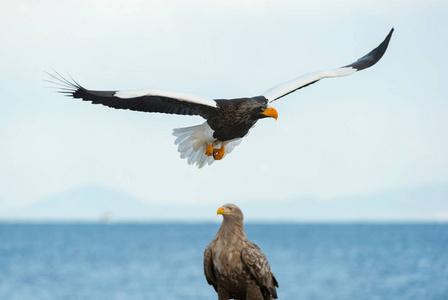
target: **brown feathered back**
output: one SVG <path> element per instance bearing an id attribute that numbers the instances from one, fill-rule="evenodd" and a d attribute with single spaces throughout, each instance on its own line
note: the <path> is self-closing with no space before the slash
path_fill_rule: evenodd
<path id="1" fill-rule="evenodd" d="M 223 222 L 214 239 L 205 249 L 204 254 L 204 272 L 208 283 L 214 287 L 218 294 L 218 298 L 224 300 L 228 299 L 251 300 L 268 300 L 277 298 L 276 287 L 278 287 L 278 283 L 271 271 L 270 266 L 265 256 L 259 247 L 247 239 L 243 226 L 243 213 L 235 204 L 227 204 L 218 209 L 218 214 L 223 214 Z"/>

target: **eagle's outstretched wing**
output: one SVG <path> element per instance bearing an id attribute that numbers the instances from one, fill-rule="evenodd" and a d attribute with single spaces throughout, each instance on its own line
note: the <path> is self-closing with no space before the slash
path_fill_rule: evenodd
<path id="1" fill-rule="evenodd" d="M 266 98 L 270 103 L 299 89 L 307 86 L 325 78 L 347 76 L 364 69 L 370 67 L 378 62 L 386 51 L 394 29 L 393 27 L 383 42 L 376 48 L 364 56 L 353 63 L 336 69 L 311 73 L 301 76 L 273 87 L 262 94 L 262 96 Z"/>
<path id="2" fill-rule="evenodd" d="M 153 112 L 184 115 L 199 115 L 206 119 L 212 111 L 217 108 L 217 103 L 213 100 L 190 94 L 153 89 L 145 89 L 133 91 L 101 91 L 89 90 L 83 87 L 75 81 L 71 81 L 58 74 L 52 74 L 48 73 L 52 78 L 52 80 L 46 80 L 59 85 L 59 91 L 74 98 L 79 98 L 86 101 L 91 101 L 92 104 L 101 104 L 112 108 L 121 109 L 126 109 L 145 112 Z"/>

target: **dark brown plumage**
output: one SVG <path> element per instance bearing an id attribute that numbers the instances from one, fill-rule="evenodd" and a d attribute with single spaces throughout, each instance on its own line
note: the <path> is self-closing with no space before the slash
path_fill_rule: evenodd
<path id="1" fill-rule="evenodd" d="M 265 256 L 259 247 L 247 239 L 243 226 L 243 213 L 235 204 L 227 204 L 218 209 L 218 214 L 223 214 L 223 222 L 214 239 L 205 249 L 204 254 L 204 272 L 208 283 L 213 286 L 218 294 L 218 300 L 225 300 L 234 299 L 241 300 L 264 300 L 277 299 L 276 289 L 279 285 L 271 270 L 270 266 Z"/>

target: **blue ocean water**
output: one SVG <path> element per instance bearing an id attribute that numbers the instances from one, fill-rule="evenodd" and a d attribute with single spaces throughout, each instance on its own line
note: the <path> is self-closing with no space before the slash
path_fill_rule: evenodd
<path id="1" fill-rule="evenodd" d="M 213 288 L 207 284 L 203 274 L 202 256 L 204 247 L 212 240 L 220 224 L 0 224 L 0 300 L 90 299 L 94 300 L 181 299 L 218 299 Z M 448 224 L 390 225 L 342 224 L 334 225 L 262 224 L 246 224 L 245 228 L 249 239 L 259 245 L 269 260 L 273 271 L 280 284 L 278 291 L 279 299 L 448 299 Z"/>

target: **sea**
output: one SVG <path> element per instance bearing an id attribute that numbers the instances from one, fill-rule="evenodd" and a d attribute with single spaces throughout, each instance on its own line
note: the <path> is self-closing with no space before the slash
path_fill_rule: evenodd
<path id="1" fill-rule="evenodd" d="M 47 223 L 2 223 L 0 227 L 0 300 L 7 300 L 85 300 L 196 299 L 218 299 L 213 287 L 208 285 L 203 274 L 203 250 L 214 237 L 220 225 L 216 223 L 192 224 L 134 223 Z M 246 224 L 245 229 L 249 240 L 258 244 L 270 262 L 271 268 L 279 283 L 278 294 L 279 299 L 382 299 L 448 300 L 448 224 Z"/>

